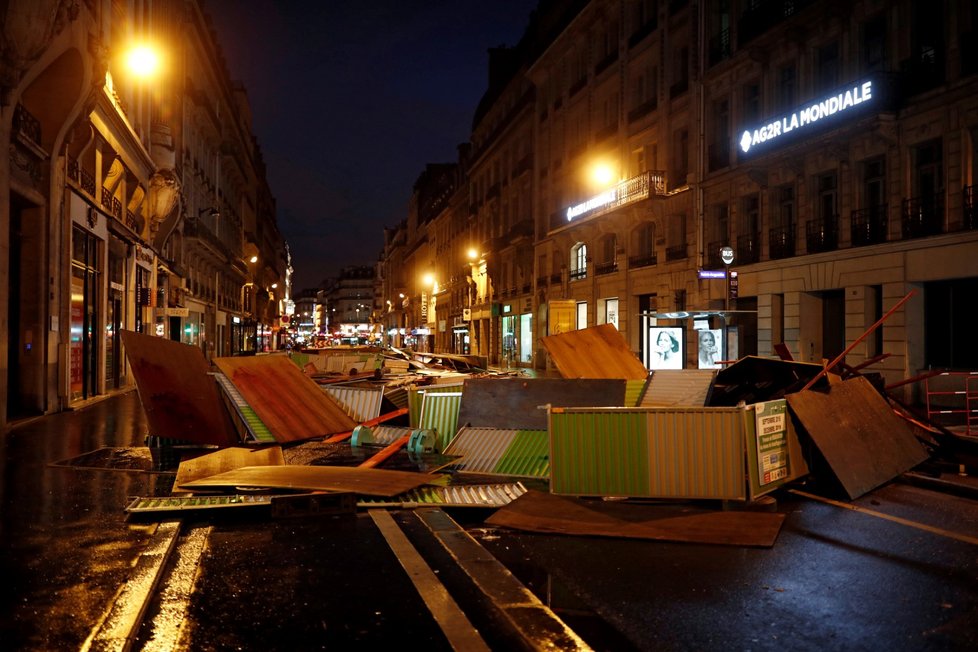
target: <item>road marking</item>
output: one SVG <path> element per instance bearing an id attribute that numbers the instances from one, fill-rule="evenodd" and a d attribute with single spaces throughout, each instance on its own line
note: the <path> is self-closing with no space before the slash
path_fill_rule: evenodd
<path id="1" fill-rule="evenodd" d="M 82 651 L 97 650 L 101 652 L 129 650 L 134 642 L 150 599 L 161 576 L 163 568 L 176 543 L 180 528 L 180 521 L 168 521 L 160 524 L 147 546 L 137 559 L 130 577 L 120 588 L 115 598 L 82 646 Z"/>
<path id="2" fill-rule="evenodd" d="M 443 511 L 436 508 L 422 508 L 414 512 L 444 547 L 463 571 L 472 579 L 478 589 L 492 601 L 526 644 L 527 649 L 540 650 L 571 650 L 584 651 L 591 650 L 590 646 L 545 605 L 487 550 Z"/>
<path id="3" fill-rule="evenodd" d="M 825 503 L 887 520 L 935 534 L 974 545 L 978 545 L 978 538 L 935 527 L 868 509 L 859 506 L 822 497 L 795 489 L 787 490 L 794 494 Z"/>
<path id="4" fill-rule="evenodd" d="M 488 652 L 489 648 L 485 642 L 437 577 L 386 510 L 372 509 L 370 515 L 414 585 L 454 650 L 483 650 Z"/>

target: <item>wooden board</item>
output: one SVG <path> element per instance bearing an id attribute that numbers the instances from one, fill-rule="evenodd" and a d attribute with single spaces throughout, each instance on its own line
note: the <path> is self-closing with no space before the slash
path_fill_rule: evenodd
<path id="1" fill-rule="evenodd" d="M 285 461 L 281 447 L 277 446 L 262 448 L 231 447 L 180 462 L 174 483 L 174 493 L 180 493 L 180 485 L 187 482 L 208 477 L 228 471 L 247 466 L 261 466 L 284 465 Z"/>
<path id="2" fill-rule="evenodd" d="M 340 405 L 284 355 L 266 355 L 261 356 L 217 358 L 213 361 L 235 386 L 267 427 L 277 442 L 282 443 L 306 440 L 352 430 L 358 424 L 348 416 Z"/>
<path id="3" fill-rule="evenodd" d="M 738 511 L 716 511 L 688 506 L 615 503 L 562 497 L 538 491 L 530 491 L 508 505 L 500 509 L 486 520 L 487 524 L 534 532 L 591 536 L 646 539 L 666 541 L 763 547 L 773 546 L 785 518 L 784 514 L 772 512 Z"/>
<path id="4" fill-rule="evenodd" d="M 210 367 L 201 350 L 197 347 L 158 337 L 153 337 L 122 329 L 121 335 L 127 358 L 133 373 L 143 408 L 146 413 L 151 435 L 194 443 L 224 446 L 237 443 L 239 439 L 213 377 L 208 374 Z"/>
<path id="5" fill-rule="evenodd" d="M 547 411 L 537 407 L 549 404 L 556 407 L 624 407 L 626 383 L 620 379 L 566 379 L 474 378 L 464 380 L 458 423 L 462 425 L 510 430 L 547 430 Z"/>
<path id="6" fill-rule="evenodd" d="M 840 383 L 830 384 L 827 392 L 808 390 L 787 395 L 786 399 L 797 420 L 818 449 L 850 498 L 854 499 L 896 477 L 928 459 L 928 455 L 905 422 L 895 414 L 887 402 L 865 378 L 857 377 Z"/>
<path id="7" fill-rule="evenodd" d="M 438 476 L 422 473 L 355 467 L 286 465 L 282 466 L 256 466 L 244 467 L 183 484 L 182 488 L 187 490 L 222 489 L 237 487 L 253 487 L 306 490 L 311 491 L 348 491 L 363 495 L 394 496 L 434 482 Z"/>
<path id="8" fill-rule="evenodd" d="M 633 352 L 629 350 L 625 339 L 612 324 L 603 324 L 590 328 L 544 337 L 541 341 L 564 378 L 574 378 L 645 379 L 649 372 Z"/>

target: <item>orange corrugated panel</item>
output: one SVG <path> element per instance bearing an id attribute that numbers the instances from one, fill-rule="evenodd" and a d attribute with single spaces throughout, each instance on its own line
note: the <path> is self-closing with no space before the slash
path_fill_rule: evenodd
<path id="1" fill-rule="evenodd" d="M 214 359 L 214 363 L 226 375 L 265 424 L 275 439 L 281 443 L 309 439 L 351 430 L 358 424 L 344 412 L 343 408 L 312 380 L 306 376 L 284 355 L 265 355 Z"/>

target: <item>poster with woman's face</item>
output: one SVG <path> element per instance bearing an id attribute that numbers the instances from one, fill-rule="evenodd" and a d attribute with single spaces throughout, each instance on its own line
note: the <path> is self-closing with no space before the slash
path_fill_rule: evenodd
<path id="1" fill-rule="evenodd" d="M 704 329 L 697 331 L 698 369 L 718 368 L 722 367 L 719 363 L 721 356 L 721 343 L 722 329 Z"/>
<path id="2" fill-rule="evenodd" d="M 650 332 L 651 352 L 650 359 L 650 369 L 679 369 L 683 368 L 684 353 L 683 348 L 683 332 L 681 328 L 671 327 L 651 327 Z"/>

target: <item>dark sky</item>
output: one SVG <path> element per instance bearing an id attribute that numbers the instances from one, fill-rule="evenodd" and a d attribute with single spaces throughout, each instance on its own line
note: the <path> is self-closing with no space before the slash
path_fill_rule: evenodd
<path id="1" fill-rule="evenodd" d="M 375 264 L 383 245 L 383 226 L 393 226 L 406 217 L 413 184 L 428 163 L 457 162 L 457 146 L 469 139 L 474 111 L 488 84 L 488 48 L 518 43 L 537 0 L 373 0 L 365 1 L 317 0 L 206 0 L 203 7 L 212 17 L 233 79 L 243 81 L 253 110 L 254 130 L 265 158 L 271 190 L 277 201 L 279 227 L 290 247 L 295 270 L 294 291 L 314 287 L 346 265 Z"/>

